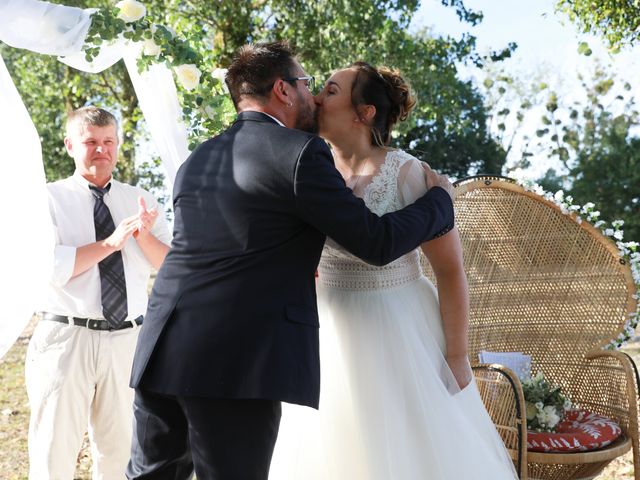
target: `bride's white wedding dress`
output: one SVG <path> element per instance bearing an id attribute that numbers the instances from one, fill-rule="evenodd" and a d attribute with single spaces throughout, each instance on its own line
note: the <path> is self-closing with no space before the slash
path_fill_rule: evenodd
<path id="1" fill-rule="evenodd" d="M 383 267 L 367 265 L 328 239 L 319 265 L 318 292 L 322 385 L 319 411 L 291 405 L 284 405 L 280 433 L 273 459 L 270 480 L 496 480 L 517 478 L 512 463 L 483 405 L 474 382 L 460 391 L 442 355 L 445 345 L 436 288 L 421 272 L 418 249 Z M 390 151 L 376 174 L 353 191 L 378 215 L 397 210 L 412 202 L 427 190 L 419 160 L 401 151 Z"/>

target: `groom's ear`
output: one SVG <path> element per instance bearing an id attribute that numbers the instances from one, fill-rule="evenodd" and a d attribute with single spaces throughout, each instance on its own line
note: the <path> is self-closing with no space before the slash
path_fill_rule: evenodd
<path id="1" fill-rule="evenodd" d="M 292 98 L 290 88 L 290 84 L 281 79 L 277 79 L 272 87 L 271 94 L 275 96 L 275 98 L 281 102 L 286 105 L 290 105 L 292 102 Z"/>

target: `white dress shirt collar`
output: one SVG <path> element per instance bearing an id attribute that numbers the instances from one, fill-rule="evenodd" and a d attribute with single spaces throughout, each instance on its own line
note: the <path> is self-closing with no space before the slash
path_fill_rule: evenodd
<path id="1" fill-rule="evenodd" d="M 261 113 L 271 118 L 281 126 L 285 127 L 285 126 L 280 120 L 273 116 L 267 113 L 262 111 L 257 113 Z"/>
<path id="2" fill-rule="evenodd" d="M 96 185 L 92 183 L 87 180 L 76 170 L 72 176 L 73 180 L 83 187 L 89 190 L 89 187 L 92 186 L 97 187 Z M 107 188 L 105 187 L 113 182 L 113 177 L 111 177 L 107 183 L 103 188 Z"/>

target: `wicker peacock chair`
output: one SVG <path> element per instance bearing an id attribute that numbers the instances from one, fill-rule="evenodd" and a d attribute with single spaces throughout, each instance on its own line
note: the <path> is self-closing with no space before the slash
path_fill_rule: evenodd
<path id="1" fill-rule="evenodd" d="M 509 370 L 499 365 L 474 365 L 474 372 L 484 402 L 510 452 L 522 479 L 591 479 L 597 476 L 611 460 L 633 449 L 635 479 L 640 480 L 638 413 L 638 376 L 633 362 L 626 354 L 601 348 L 621 332 L 629 315 L 636 310 L 635 287 L 629 266 L 620 259 L 615 244 L 586 222 L 579 223 L 574 216 L 563 214 L 556 205 L 506 179 L 497 177 L 474 177 L 457 183 L 455 206 L 457 224 L 461 234 L 471 301 L 469 356 L 472 364 L 477 364 L 479 350 L 502 352 L 516 351 L 532 355 L 532 372 L 542 371 L 551 382 L 562 386 L 575 405 L 614 419 L 623 429 L 623 437 L 602 450 L 567 454 L 527 452 L 524 399 L 519 379 Z"/>

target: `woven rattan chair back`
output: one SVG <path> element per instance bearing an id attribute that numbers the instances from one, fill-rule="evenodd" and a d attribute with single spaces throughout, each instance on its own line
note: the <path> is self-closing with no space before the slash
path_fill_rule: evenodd
<path id="1" fill-rule="evenodd" d="M 522 390 L 516 389 L 513 395 L 501 394 L 505 384 L 496 374 L 479 368 L 478 385 L 489 412 L 512 455 L 522 478 L 563 480 L 594 477 L 614 458 L 629 450 L 632 439 L 635 469 L 640 469 L 640 443 L 638 439 L 638 377 L 630 360 L 619 352 L 603 355 L 596 353 L 622 332 L 630 316 L 636 311 L 635 286 L 630 268 L 619 255 L 614 242 L 588 223 L 579 221 L 574 214 L 564 214 L 557 205 L 517 185 L 512 180 L 496 177 L 474 177 L 457 183 L 455 203 L 456 221 L 461 237 L 470 298 L 469 357 L 472 364 L 477 364 L 479 350 L 526 353 L 532 356 L 532 374 L 541 370 L 551 382 L 560 385 L 576 406 L 614 418 L 622 427 L 626 438 L 604 451 L 580 454 L 554 455 L 526 452 L 524 421 L 510 416 L 511 405 L 518 396 L 520 416 L 523 408 Z M 423 255 L 423 270 L 434 280 L 432 273 Z M 640 471 L 634 478 L 640 480 Z"/>
<path id="2" fill-rule="evenodd" d="M 475 177 L 456 184 L 456 220 L 461 236 L 470 295 L 469 357 L 472 364 L 478 363 L 478 351 L 522 352 L 532 356 L 532 373 L 542 371 L 551 382 L 560 385 L 577 406 L 615 418 L 637 444 L 636 394 L 624 386 L 630 377 L 614 359 L 586 360 L 587 353 L 605 346 L 622 332 L 629 317 L 636 310 L 635 287 L 629 266 L 620 257 L 614 242 L 588 223 L 577 220 L 575 215 L 563 213 L 558 206 L 506 179 L 494 177 Z M 599 464 L 581 465 L 575 464 L 579 457 L 567 457 L 573 465 L 556 466 L 529 454 L 529 472 L 532 478 L 586 478 L 586 473 L 600 471 L 610 458 Z M 516 431 L 516 425 L 491 413 L 497 425 L 507 425 L 500 432 L 514 457 L 519 445 L 507 433 Z M 504 408 L 505 402 L 487 406 L 489 410 Z M 611 384 L 613 376 L 618 388 L 601 388 L 605 384 Z M 423 261 L 424 272 L 434 279 L 428 265 Z M 486 375 L 482 382 L 489 384 L 493 379 Z"/>
<path id="3" fill-rule="evenodd" d="M 567 387 L 582 389 L 579 371 L 589 350 L 604 346 L 621 333 L 630 314 L 635 311 L 634 286 L 629 267 L 620 259 L 615 244 L 586 222 L 579 223 L 574 216 L 564 214 L 555 204 L 505 179 L 482 177 L 462 182 L 456 186 L 456 220 L 462 239 L 471 303 L 469 353 L 472 363 L 477 363 L 479 350 L 524 352 L 531 355 L 534 363 L 533 370 L 541 369 L 549 379 Z"/>

